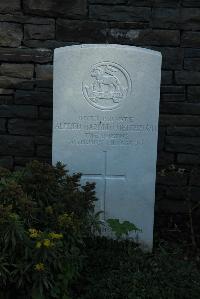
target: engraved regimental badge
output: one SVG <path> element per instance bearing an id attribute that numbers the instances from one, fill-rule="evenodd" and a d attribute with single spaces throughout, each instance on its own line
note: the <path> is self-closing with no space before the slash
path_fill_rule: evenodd
<path id="1" fill-rule="evenodd" d="M 130 93 L 132 86 L 130 76 L 126 70 L 120 65 L 112 62 L 102 62 L 92 66 L 88 73 L 83 83 L 82 84 L 82 88 L 84 96 L 90 105 L 96 108 L 103 110 L 112 110 L 120 106 Z"/>

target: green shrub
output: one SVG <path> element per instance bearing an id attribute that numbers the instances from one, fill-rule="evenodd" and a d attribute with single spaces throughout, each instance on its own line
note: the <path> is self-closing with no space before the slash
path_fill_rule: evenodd
<path id="1" fill-rule="evenodd" d="M 80 173 L 70 176 L 63 166 L 58 163 L 56 167 L 33 161 L 21 171 L 11 172 L 5 169 L 0 168 L 0 299 L 50 299 L 54 298 L 65 299 L 180 299 L 200 299 L 200 281 L 199 260 L 186 261 L 184 252 L 180 249 L 171 249 L 161 246 L 153 253 L 143 253 L 134 242 L 123 240 L 121 242 L 93 236 L 93 231 L 98 225 L 98 218 L 93 216 L 95 197 L 94 184 L 80 185 Z M 134 225 L 126 221 L 121 223 L 116 219 L 107 220 L 118 239 L 132 230 L 138 230 Z"/>
<path id="2" fill-rule="evenodd" d="M 50 298 L 69 299 L 69 286 L 72 281 L 77 278 L 83 261 L 84 243 L 85 238 L 89 236 L 91 231 L 91 213 L 92 215 L 95 199 L 94 184 L 80 185 L 80 174 L 69 175 L 63 166 L 59 162 L 56 167 L 34 161 L 26 166 L 24 170 L 18 171 L 12 173 L 5 169 L 0 168 L 0 283 L 1 287 L 0 292 L 0 298 L 30 298 L 37 299 Z"/>
<path id="3" fill-rule="evenodd" d="M 200 279 L 199 262 L 195 260 L 188 260 L 185 255 L 183 249 L 179 248 L 171 248 L 165 245 L 160 245 L 154 253 L 144 253 L 135 245 L 128 241 L 122 241 L 120 242 L 103 238 L 98 238 L 88 241 L 87 248 L 88 259 L 82 271 L 82 274 L 78 284 L 74 285 L 74 299 L 165 299 L 200 299 Z"/>

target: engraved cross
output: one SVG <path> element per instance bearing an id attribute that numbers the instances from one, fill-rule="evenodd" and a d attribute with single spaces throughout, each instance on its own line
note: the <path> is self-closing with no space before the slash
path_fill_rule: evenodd
<path id="1" fill-rule="evenodd" d="M 83 173 L 82 178 L 87 180 L 87 179 L 91 181 L 93 179 L 102 179 L 104 183 L 103 203 L 103 208 L 105 214 L 105 206 L 107 190 L 107 182 L 110 180 L 121 180 L 125 181 L 126 178 L 125 175 L 121 174 L 108 175 L 107 172 L 108 172 L 107 159 L 107 151 L 103 151 L 104 157 L 104 165 L 103 172 L 102 174 L 98 173 L 94 174 L 84 174 Z"/>

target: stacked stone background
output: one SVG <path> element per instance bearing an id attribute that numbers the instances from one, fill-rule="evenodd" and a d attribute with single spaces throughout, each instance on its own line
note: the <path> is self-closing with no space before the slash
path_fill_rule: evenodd
<path id="1" fill-rule="evenodd" d="M 0 0 L 0 164 L 12 169 L 21 167 L 31 159 L 37 159 L 51 161 L 52 107 L 52 71 L 53 49 L 62 46 L 80 43 L 116 43 L 140 46 L 158 50 L 163 54 L 159 139 L 158 154 L 158 169 L 170 164 L 177 164 L 182 168 L 189 167 L 199 161 L 200 147 L 200 0 L 76 0 Z M 157 188 L 159 196 L 158 207 L 162 212 L 177 213 L 187 212 L 178 187 L 173 178 L 157 176 Z M 200 200 L 200 180 L 197 180 L 192 187 L 192 195 L 195 200 Z M 183 179 L 181 183 L 183 187 L 187 185 L 187 180 Z"/>

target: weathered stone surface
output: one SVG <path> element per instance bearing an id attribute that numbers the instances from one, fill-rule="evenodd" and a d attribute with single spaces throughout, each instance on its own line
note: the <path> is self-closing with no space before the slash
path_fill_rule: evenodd
<path id="1" fill-rule="evenodd" d="M 200 157 L 198 155 L 190 154 L 178 154 L 177 157 L 177 162 L 181 164 L 193 164 L 193 165 L 197 163 L 200 163 Z"/>
<path id="2" fill-rule="evenodd" d="M 184 53 L 183 49 L 178 48 L 162 47 L 155 47 L 155 50 L 161 51 L 163 60 L 162 61 L 162 68 L 168 70 L 178 70 L 182 69 Z"/>
<path id="3" fill-rule="evenodd" d="M 0 88 L 0 95 L 13 95 L 14 94 L 14 90 L 12 89 L 8 89 Z"/>
<path id="4" fill-rule="evenodd" d="M 172 84 L 173 78 L 173 72 L 171 71 L 163 71 L 162 69 L 161 83 L 164 84 Z"/>
<path id="5" fill-rule="evenodd" d="M 34 160 L 39 160 L 36 156 L 34 157 L 20 157 L 16 156 L 18 157 L 14 157 L 14 162 L 15 166 L 24 166 L 28 163 Z"/>
<path id="6" fill-rule="evenodd" d="M 6 63 L 2 63 L 0 67 L 0 75 L 13 77 L 20 78 L 29 79 L 33 78 L 34 69 L 34 65 L 32 64 L 24 64 Z"/>
<path id="7" fill-rule="evenodd" d="M 171 0 L 149 0 L 152 1 L 152 6 L 157 7 L 179 7 L 180 4 L 182 0 L 175 0 L 177 1 Z"/>
<path id="8" fill-rule="evenodd" d="M 174 94 L 170 93 L 172 94 L 161 94 L 161 101 L 164 102 L 181 102 L 185 101 L 185 94 Z"/>
<path id="9" fill-rule="evenodd" d="M 35 136 L 34 140 L 36 144 L 43 145 L 52 145 L 52 136 L 50 135 L 48 136 Z"/>
<path id="10" fill-rule="evenodd" d="M 199 137 L 200 123 L 199 111 L 200 95 L 200 4 L 200 0 L 80 0 L 71 0 L 67 1 L 59 0 L 9 0 L 5 1 L 0 0 L 0 76 L 0 106 L 0 134 L 6 134 L 8 120 L 5 121 L 5 116 L 17 120 L 18 129 L 23 131 L 23 120 L 26 128 L 26 121 L 33 121 L 31 110 L 36 106 L 34 121 L 39 119 L 44 121 L 51 119 L 52 95 L 50 88 L 52 87 L 52 80 L 48 74 L 48 66 L 40 67 L 41 63 L 50 65 L 52 61 L 52 53 L 51 49 L 84 42 L 89 43 L 115 43 L 135 45 L 139 45 L 163 52 L 163 66 L 161 95 L 160 124 L 167 127 L 160 130 L 159 139 L 159 146 L 158 165 L 163 166 L 171 163 L 178 162 L 180 167 L 195 164 L 199 159 L 197 154 L 187 154 L 176 152 L 166 152 L 165 143 L 166 134 L 173 137 Z M 29 157 L 20 156 L 14 158 L 14 149 L 10 156 L 6 153 L 0 156 L 0 162 L 13 168 L 13 158 L 16 166 L 23 166 L 25 162 L 36 157 L 36 151 Z M 34 143 L 40 145 L 50 145 L 50 137 L 41 136 L 33 135 Z M 91 20 L 87 15 L 88 8 L 96 17 Z M 26 134 L 31 135 L 31 127 L 28 123 Z M 176 201 L 174 209 L 180 212 L 181 208 Z M 23 105 L 30 105 L 31 109 L 25 112 Z M 36 72 L 33 72 L 33 64 L 37 65 Z M 38 157 L 36 159 L 47 160 L 47 157 Z M 57 21 L 57 31 L 55 35 L 55 25 Z M 181 48 L 179 37 L 181 33 Z M 196 103 L 196 105 L 187 105 L 190 103 Z M 33 74 L 37 77 L 33 80 Z M 100 20 L 105 17 L 106 21 Z M 21 147 L 20 142 L 16 145 Z M 168 191 L 164 190 L 165 196 Z M 173 210 L 173 200 L 171 204 Z"/>
<path id="11" fill-rule="evenodd" d="M 160 118 L 160 125 L 163 126 L 200 126 L 200 117 L 195 115 L 189 116 L 191 115 L 173 115 L 167 114 L 169 115 L 164 114 L 163 116 L 161 113 Z"/>
<path id="12" fill-rule="evenodd" d="M 175 74 L 175 79 L 177 84 L 199 84 L 200 80 L 200 72 L 184 71 L 184 70 L 182 71 L 176 71 Z"/>
<path id="13" fill-rule="evenodd" d="M 37 148 L 37 156 L 42 157 L 47 157 L 49 159 L 51 158 L 52 152 L 52 147 L 48 145 L 38 145 Z"/>
<path id="14" fill-rule="evenodd" d="M 81 42 L 98 42 L 96 43 L 105 42 L 106 40 L 107 30 L 107 26 L 105 22 L 91 21 L 70 20 L 58 19 L 56 25 L 56 35 L 57 39 L 62 41 Z"/>
<path id="15" fill-rule="evenodd" d="M 33 156 L 34 152 L 34 143 L 32 137 L 20 136 L 5 135 L 1 135 L 0 138 L 0 155 L 16 155 Z"/>
<path id="16" fill-rule="evenodd" d="M 164 150 L 165 138 L 166 132 L 166 128 L 164 127 L 159 127 L 158 134 L 157 150 L 159 153 L 159 151 L 163 151 Z"/>
<path id="17" fill-rule="evenodd" d="M 24 40 L 23 43 L 24 46 L 26 46 L 30 48 L 40 48 L 49 49 L 53 49 L 66 46 L 69 45 L 76 44 L 78 43 L 72 42 L 68 42 L 53 40 Z"/>
<path id="18" fill-rule="evenodd" d="M 84 174 L 83 180 L 95 181 L 99 200 L 95 209 L 104 211 L 106 217 L 130 220 L 134 219 L 137 226 L 141 227 L 144 233 L 139 238 L 147 247 L 151 247 L 152 233 L 152 219 L 152 213 L 146 205 L 151 206 L 154 195 L 155 178 L 152 174 L 155 170 L 155 155 L 157 151 L 157 129 L 159 96 L 160 80 L 161 56 L 158 52 L 134 47 L 115 45 L 82 45 L 56 49 L 54 64 L 55 69 L 54 78 L 54 118 L 53 163 L 59 160 L 68 164 L 71 172 L 78 170 Z M 100 73 L 105 74 L 106 80 L 103 84 L 100 95 L 95 77 Z M 128 95 L 117 92 L 116 96 L 121 98 L 119 106 L 119 100 L 115 101 L 115 89 L 111 86 L 116 84 L 113 79 L 118 82 L 120 89 L 128 91 Z M 108 181 L 106 188 L 103 180 L 96 175 L 104 173 L 112 175 L 113 179 Z M 139 213 L 146 214 L 145 222 L 138 216 Z M 146 109 L 151 97 L 151 110 Z M 134 85 L 131 93 L 130 79 Z M 107 75 L 112 68 L 114 75 Z M 90 162 L 87 167 L 85 163 L 89 158 Z M 143 187 L 141 190 L 141 181 L 143 181 Z M 133 128 L 129 129 L 132 121 Z M 122 201 L 127 204 L 121 205 Z M 104 172 L 102 168 L 104 162 Z M 144 178 L 148 177 L 147 182 Z M 142 126 L 138 126 L 141 122 Z"/>
<path id="19" fill-rule="evenodd" d="M 188 89 L 188 100 L 194 102 L 200 102 L 200 86 L 189 86 Z"/>
<path id="20" fill-rule="evenodd" d="M 185 31 L 187 32 L 183 32 L 181 38 L 181 45 L 184 47 L 196 47 L 196 48 L 200 47 L 200 32 L 199 32 Z"/>
<path id="21" fill-rule="evenodd" d="M 33 89 L 34 83 L 34 81 L 33 80 L 18 78 L 9 77 L 5 76 L 0 76 L 0 85 L 2 88 L 6 88 L 10 89 L 15 88 L 22 89 L 26 89 L 28 90 Z"/>
<path id="22" fill-rule="evenodd" d="M 182 8 L 180 12 L 181 12 L 181 17 L 180 15 L 181 21 L 181 29 L 186 29 L 199 30 L 200 26 L 200 9 L 196 8 Z"/>
<path id="23" fill-rule="evenodd" d="M 184 86 L 164 85 L 161 88 L 161 101 L 172 102 L 180 102 L 185 101 L 186 97 L 185 88 Z"/>
<path id="24" fill-rule="evenodd" d="M 183 0 L 183 3 L 182 4 L 187 7 L 200 7 L 200 3 L 199 0 Z"/>
<path id="25" fill-rule="evenodd" d="M 166 139 L 166 150 L 168 151 L 184 153 L 199 154 L 200 152 L 200 137 L 193 137 L 173 136 L 167 136 Z"/>
<path id="26" fill-rule="evenodd" d="M 164 85 L 162 86 L 161 87 L 161 95 L 162 93 L 166 94 L 164 93 L 171 94 L 184 94 L 185 92 L 185 86 L 168 85 L 164 86 L 166 85 Z"/>
<path id="27" fill-rule="evenodd" d="M 185 48 L 184 51 L 184 57 L 185 57 L 194 58 L 192 57 L 200 58 L 200 49 L 192 48 Z"/>
<path id="28" fill-rule="evenodd" d="M 175 29 L 180 28 L 180 21 L 181 23 L 180 14 L 180 9 L 176 8 L 155 8 L 153 9 L 152 20 L 151 24 L 154 28 L 158 28 Z"/>
<path id="29" fill-rule="evenodd" d="M 13 96 L 11 95 L 0 95 L 0 105 L 4 104 L 7 105 L 13 104 Z"/>
<path id="30" fill-rule="evenodd" d="M 16 104 L 31 105 L 38 105 L 50 107 L 53 105 L 53 97 L 52 92 L 48 92 L 30 91 L 31 92 L 23 91 L 17 91 L 15 94 L 15 102 Z"/>
<path id="31" fill-rule="evenodd" d="M 52 88 L 53 86 L 53 66 L 51 65 L 38 65 L 35 67 L 36 77 L 36 85 L 40 87 L 48 87 Z"/>
<path id="32" fill-rule="evenodd" d="M 52 62 L 52 51 L 45 49 L 32 49 L 20 48 L 16 49 L 4 48 L 0 48 L 0 61 L 5 62 L 28 62 L 45 63 Z"/>
<path id="33" fill-rule="evenodd" d="M 183 187 L 179 188 L 181 187 L 170 186 L 169 188 L 169 185 L 166 191 L 166 197 L 169 199 L 174 201 L 175 200 L 185 201 L 186 200 L 187 192 L 187 187 L 185 187 L 187 186 Z"/>
<path id="34" fill-rule="evenodd" d="M 52 108 L 43 107 L 39 107 L 39 111 L 38 113 L 39 119 L 45 119 L 49 120 L 52 119 L 53 115 L 53 111 Z"/>
<path id="35" fill-rule="evenodd" d="M 187 70 L 196 71 L 200 71 L 200 58 L 185 58 L 184 61 L 184 69 Z"/>
<path id="36" fill-rule="evenodd" d="M 175 0 L 177 1 L 171 0 L 128 0 L 128 2 L 130 5 L 137 6 L 141 6 L 158 7 L 179 7 L 181 0 Z"/>
<path id="37" fill-rule="evenodd" d="M 50 135 L 52 130 L 51 126 L 51 122 L 47 121 L 39 120 L 33 120 L 15 119 L 10 119 L 8 122 L 8 130 L 10 134 L 25 135 L 33 136 L 38 135 Z"/>
<path id="38" fill-rule="evenodd" d="M 127 21 L 125 22 L 132 21 L 149 21 L 151 12 L 150 8 L 138 7 L 118 6 L 114 6 L 92 5 L 94 6 L 90 6 L 89 12 L 89 16 L 94 19 L 96 18 L 96 19 L 108 21 Z"/>
<path id="39" fill-rule="evenodd" d="M 199 115 L 200 115 L 200 104 L 198 103 L 161 103 L 160 108 L 160 112 L 163 113 L 181 114 Z"/>
<path id="40" fill-rule="evenodd" d="M 13 14 L 7 13 L 9 14 L 1 14 L 0 17 L 1 22 L 14 22 L 24 24 L 30 24 L 47 25 L 55 25 L 55 21 L 53 18 L 41 17 L 36 16 L 24 15 L 24 13 L 20 12 Z"/>
<path id="41" fill-rule="evenodd" d="M 169 45 L 175 46 L 180 44 L 180 34 L 178 30 L 174 30 L 148 29 L 127 29 L 113 28 L 108 31 L 108 38 L 109 42 L 116 42 L 124 44 L 143 45 L 148 45 L 167 46 L 171 46 Z"/>
<path id="42" fill-rule="evenodd" d="M 22 37 L 23 37 L 22 26 L 19 24 L 10 23 L 6 22 L 0 22 L 0 46 L 7 47 L 7 46 L 12 47 L 17 47 L 21 45 Z"/>
<path id="43" fill-rule="evenodd" d="M 157 177 L 157 184 L 165 185 L 170 186 L 183 186 L 187 184 L 187 177 L 185 176 L 180 176 L 171 174 L 165 175 L 167 176 L 162 176 L 158 174 Z"/>
<path id="44" fill-rule="evenodd" d="M 126 4 L 127 2 L 127 0 L 89 0 L 89 3 L 94 4 Z"/>
<path id="45" fill-rule="evenodd" d="M 167 128 L 167 133 L 168 135 L 177 136 L 183 136 L 200 137 L 200 127 L 171 127 Z"/>
<path id="46" fill-rule="evenodd" d="M 174 201 L 175 200 L 184 200 L 187 204 L 186 198 L 187 200 L 188 189 L 187 187 L 183 188 L 175 187 L 171 187 L 167 189 L 167 195 L 166 193 L 167 198 L 168 198 Z M 192 202 L 199 202 L 200 192 L 200 188 L 196 187 L 192 187 L 190 191 L 190 195 L 191 195 Z"/>
<path id="47" fill-rule="evenodd" d="M 155 205 L 155 227 L 158 220 L 158 216 L 157 214 L 158 210 L 157 203 L 161 200 L 165 198 L 166 198 L 166 186 L 162 185 L 160 185 L 156 184 L 155 193 L 156 200 Z"/>
<path id="48" fill-rule="evenodd" d="M 48 81 L 52 81 L 53 79 L 53 66 L 48 64 L 43 65 L 37 64 L 39 65 L 36 65 L 35 69 L 36 75 L 36 79 Z"/>
<path id="49" fill-rule="evenodd" d="M 13 157 L 11 156 L 2 156 L 4 157 L 0 157 L 0 166 L 8 169 L 12 169 L 13 167 Z"/>
<path id="50" fill-rule="evenodd" d="M 21 9 L 21 5 L 20 0 L 6 0 L 8 1 L 1 0 L 0 3 L 0 13 L 10 13 L 18 11 Z"/>
<path id="51" fill-rule="evenodd" d="M 197 186 L 200 187 L 200 172 L 198 169 L 194 174 L 191 179 L 191 183 L 193 186 Z M 191 199 L 195 201 L 198 200 L 199 202 L 200 194 L 200 188 L 196 188 L 192 187 L 192 191 L 196 193 L 194 194 L 197 195 L 193 198 Z"/>
<path id="52" fill-rule="evenodd" d="M 23 0 L 23 4 L 25 12 L 28 13 L 36 15 L 57 16 L 66 16 L 71 18 L 74 17 L 81 17 L 86 16 L 87 12 L 87 1 L 85 0 L 70 0 L 66 1 L 60 0 L 50 0 L 46 1 L 36 0 Z"/>
<path id="53" fill-rule="evenodd" d="M 0 134 L 1 134 L 6 132 L 6 119 L 0 118 Z"/>
<path id="54" fill-rule="evenodd" d="M 29 24 L 25 24 L 24 27 L 24 38 L 27 39 L 36 39 L 41 40 L 50 39 L 54 39 L 55 37 L 55 26 L 54 24 L 50 25 L 43 25 Z"/>
<path id="55" fill-rule="evenodd" d="M 159 213 L 180 214 L 187 214 L 188 216 L 188 205 L 186 201 L 182 200 L 177 200 L 173 199 L 173 200 L 168 199 L 164 199 L 157 202 L 157 211 L 159 211 Z"/>
<path id="56" fill-rule="evenodd" d="M 26 119 L 27 118 L 36 118 L 37 116 L 37 111 L 36 107 L 32 106 L 14 105 L 0 105 L 0 117 L 21 117 Z"/>
<path id="57" fill-rule="evenodd" d="M 47 87 L 36 87 L 35 90 L 37 92 L 41 92 L 45 93 L 45 92 L 49 93 L 53 93 L 52 89 Z"/>
<path id="58" fill-rule="evenodd" d="M 128 32 L 129 30 L 136 29 L 149 29 L 149 23 L 140 21 L 121 22 L 117 21 L 118 22 L 114 21 L 110 21 L 109 24 L 109 28 L 112 29 L 122 29 L 120 30 L 124 29 L 124 33 L 126 31 Z M 151 48 L 153 47 L 147 47 L 150 49 L 155 50 Z M 108 28 L 108 25 L 107 26 Z"/>
<path id="59" fill-rule="evenodd" d="M 174 160 L 175 158 L 173 153 L 167 153 L 163 151 L 159 151 L 158 154 L 157 161 L 157 165 L 160 166 L 167 166 L 174 163 Z"/>
<path id="60" fill-rule="evenodd" d="M 153 0 L 128 0 L 128 4 L 132 6 L 147 7 L 151 7 L 153 3 Z"/>
<path id="61" fill-rule="evenodd" d="M 45 162 L 51 164 L 51 159 L 43 158 L 35 156 L 31 157 L 22 157 L 16 156 L 18 157 L 14 157 L 14 160 L 15 170 L 22 169 L 23 169 L 24 166 L 28 163 L 29 163 L 34 160 L 37 160 L 41 162 Z"/>

